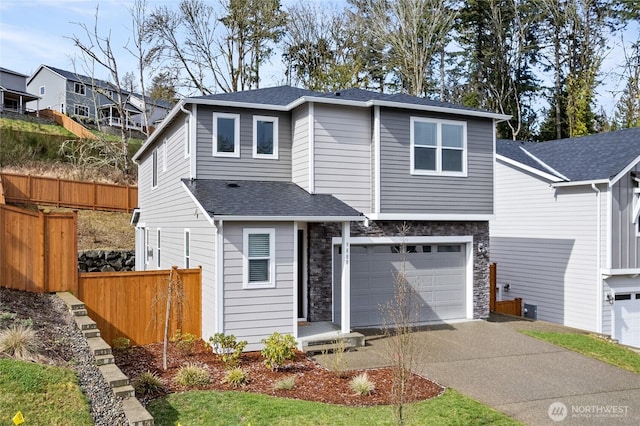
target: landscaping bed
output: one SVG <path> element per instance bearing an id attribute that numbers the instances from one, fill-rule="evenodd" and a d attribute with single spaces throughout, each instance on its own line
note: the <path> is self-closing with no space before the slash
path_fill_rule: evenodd
<path id="1" fill-rule="evenodd" d="M 217 355 L 202 341 L 196 341 L 191 355 L 178 350 L 175 343 L 169 343 L 166 372 L 162 368 L 163 343 L 132 347 L 114 351 L 116 364 L 133 382 L 143 373 L 150 371 L 163 380 L 164 390 L 151 395 L 136 395 L 145 405 L 154 399 L 170 393 L 177 393 L 192 389 L 226 391 L 232 390 L 258 393 L 280 397 L 352 406 L 389 405 L 393 403 L 392 389 L 393 373 L 390 368 L 350 371 L 331 371 L 321 366 L 300 352 L 296 353 L 295 358 L 276 371 L 272 371 L 264 365 L 260 352 L 248 352 L 241 355 L 239 367 L 248 373 L 246 385 L 234 386 L 223 382 L 227 370 Z M 180 368 L 189 364 L 196 364 L 208 371 L 211 379 L 208 385 L 187 388 L 176 383 L 176 375 Z M 440 395 L 444 389 L 439 385 L 421 376 L 413 375 L 411 381 L 410 401 L 421 401 Z M 349 385 L 351 379 L 365 371 L 376 389 L 369 395 L 356 395 Z M 276 382 L 295 376 L 295 386 L 291 389 L 275 390 Z"/>

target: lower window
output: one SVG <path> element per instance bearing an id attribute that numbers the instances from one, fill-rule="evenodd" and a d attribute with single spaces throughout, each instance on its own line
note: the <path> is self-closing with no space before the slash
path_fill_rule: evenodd
<path id="1" fill-rule="evenodd" d="M 243 230 L 243 272 L 244 282 L 243 284 L 245 288 L 254 288 L 275 287 L 275 230 L 272 228 L 251 228 Z"/>

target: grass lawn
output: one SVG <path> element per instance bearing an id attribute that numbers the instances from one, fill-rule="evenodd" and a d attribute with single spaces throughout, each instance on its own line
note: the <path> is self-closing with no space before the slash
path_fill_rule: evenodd
<path id="1" fill-rule="evenodd" d="M 0 116 L 0 129 L 9 129 L 17 132 L 32 133 L 36 133 L 61 136 L 68 138 L 75 138 L 75 135 L 63 127 L 55 124 L 45 124 L 23 120 L 5 118 Z"/>
<path id="2" fill-rule="evenodd" d="M 363 407 L 348 407 L 298 400 L 279 398 L 253 393 L 237 392 L 189 391 L 184 393 L 174 394 L 154 401 L 147 408 L 154 417 L 156 425 L 248 425 L 256 426 L 265 425 L 343 425 L 356 426 L 391 425 L 395 424 L 391 406 Z M 443 395 L 434 399 L 412 404 L 408 408 L 406 425 L 520 425 L 516 421 L 474 400 L 468 398 L 449 388 Z"/>
<path id="3" fill-rule="evenodd" d="M 604 362 L 611 364 L 620 368 L 640 374 L 640 354 L 616 344 L 588 334 L 568 333 L 559 333 L 535 331 L 521 331 L 525 334 L 563 347 Z"/>
<path id="4" fill-rule="evenodd" d="M 27 362 L 5 359 L 0 359 L 0 425 L 13 425 L 12 418 L 18 411 L 22 412 L 26 425 L 93 425 L 89 412 L 89 406 L 79 387 L 75 374 L 70 370 Z"/>

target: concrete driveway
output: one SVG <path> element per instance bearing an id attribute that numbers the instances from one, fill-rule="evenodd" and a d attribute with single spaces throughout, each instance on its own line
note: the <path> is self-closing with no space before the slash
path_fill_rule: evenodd
<path id="1" fill-rule="evenodd" d="M 432 327 L 428 330 L 416 332 L 416 337 L 422 349 L 417 369 L 419 373 L 445 386 L 451 387 L 518 420 L 531 425 L 543 425 L 640 424 L 640 376 L 527 336 L 517 331 L 527 329 L 555 331 L 570 331 L 570 329 L 541 321 L 534 322 L 495 315 L 497 322 L 473 321 Z M 367 340 L 369 346 L 347 354 L 348 368 L 377 367 L 387 365 L 384 338 L 372 336 Z"/>

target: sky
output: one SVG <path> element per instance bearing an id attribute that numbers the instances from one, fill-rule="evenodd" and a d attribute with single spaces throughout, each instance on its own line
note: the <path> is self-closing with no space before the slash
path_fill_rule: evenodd
<path id="1" fill-rule="evenodd" d="M 70 71 L 74 70 L 72 59 L 79 52 L 69 37 L 75 34 L 85 41 L 83 29 L 77 23 L 83 23 L 92 28 L 95 20 L 97 1 L 93 0 L 0 0 L 0 67 L 30 75 L 42 64 L 48 65 Z M 136 70 L 136 62 L 134 57 L 124 49 L 130 37 L 131 29 L 131 18 L 129 12 L 133 0 L 100 0 L 99 5 L 99 34 L 110 33 L 121 73 Z M 601 78 L 606 84 L 598 89 L 597 102 L 602 105 L 608 114 L 613 112 L 616 99 L 622 86 L 616 77 L 624 58 L 621 48 L 621 42 L 619 37 L 609 40 L 610 50 L 602 66 Z M 274 55 L 271 65 L 263 69 L 264 72 L 260 87 L 265 87 L 282 84 L 283 71 L 279 67 L 280 58 Z M 626 41 L 638 40 L 639 26 L 635 24 L 630 26 L 624 35 Z M 176 0 L 148 0 L 149 9 L 161 4 L 175 4 Z M 95 77 L 108 80 L 109 76 L 98 71 Z M 284 6 L 295 0 L 283 0 Z M 327 0 L 311 0 L 319 3 Z M 335 6 L 335 1 L 330 2 Z"/>

